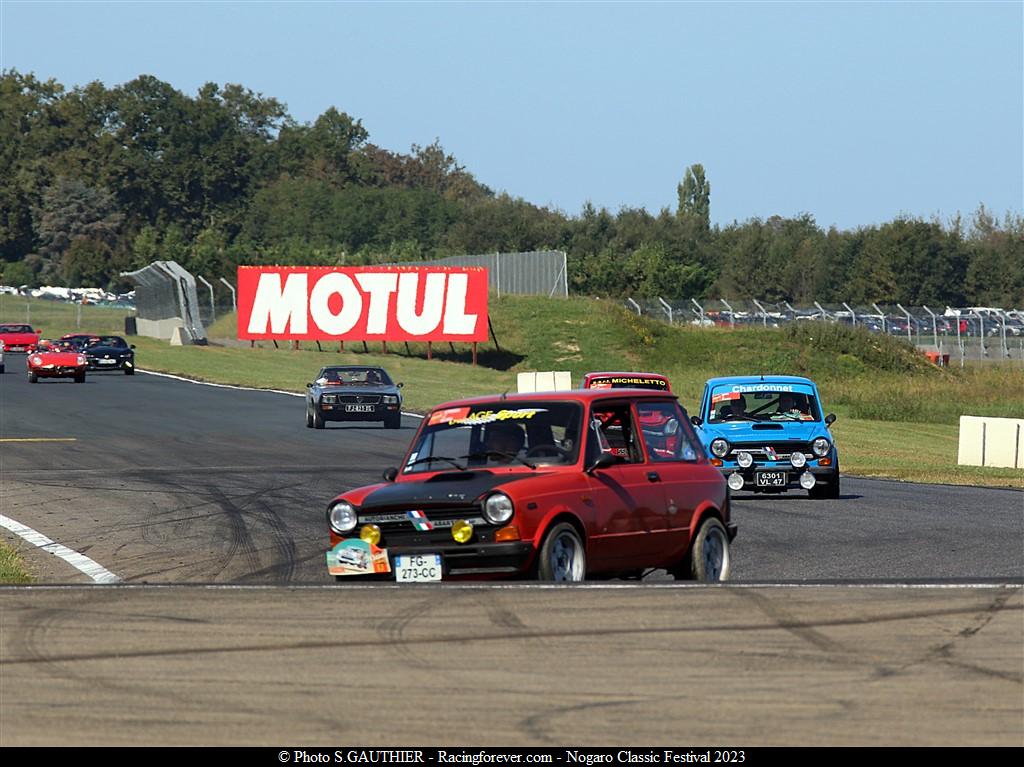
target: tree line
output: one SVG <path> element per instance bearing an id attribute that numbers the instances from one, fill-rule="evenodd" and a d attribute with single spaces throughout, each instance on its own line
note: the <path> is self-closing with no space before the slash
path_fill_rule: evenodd
<path id="1" fill-rule="evenodd" d="M 670 298 L 713 297 L 832 302 L 1024 306 L 1024 219 L 1018 212 L 997 216 L 981 205 L 967 220 L 936 221 L 906 216 L 853 230 L 822 229 L 810 215 L 747 220 L 723 226 L 711 224 L 711 186 L 702 165 L 687 167 L 677 188 L 677 209 L 623 208 L 615 212 L 587 204 L 577 216 L 491 190 L 436 141 L 401 154 L 375 145 L 360 120 L 332 107 L 308 124 L 294 121 L 283 103 L 238 85 L 206 84 L 192 97 L 147 74 L 112 88 L 97 82 L 74 88 L 6 69 L 0 75 L 0 277 L 5 284 L 121 287 L 120 273 L 164 258 L 208 278 L 231 277 L 240 264 L 359 265 L 501 251 L 562 250 L 568 253 L 570 291 L 578 294 Z"/>

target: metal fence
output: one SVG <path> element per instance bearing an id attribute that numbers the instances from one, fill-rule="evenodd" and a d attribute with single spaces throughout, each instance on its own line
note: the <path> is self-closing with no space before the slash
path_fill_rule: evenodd
<path id="1" fill-rule="evenodd" d="M 482 266 L 488 268 L 489 286 L 499 296 L 506 294 L 542 295 L 550 297 L 564 297 L 568 296 L 567 277 L 567 261 L 565 251 L 536 251 L 532 252 L 500 253 L 458 256 L 433 260 L 401 263 L 397 266 Z"/>
<path id="2" fill-rule="evenodd" d="M 157 261 L 144 268 L 131 272 L 124 272 L 120 275 L 130 280 L 136 285 L 136 313 L 137 329 L 140 334 L 161 338 L 171 338 L 174 327 L 180 327 L 192 343 L 205 342 L 206 334 L 201 315 L 201 308 L 196 289 L 196 281 L 190 273 L 174 261 Z"/>
<path id="3" fill-rule="evenodd" d="M 1024 310 L 996 308 L 906 307 L 900 304 L 871 306 L 814 302 L 810 305 L 794 306 L 787 302 L 776 303 L 753 300 L 675 300 L 626 298 L 624 303 L 633 312 L 675 324 L 689 324 L 702 327 L 752 327 L 777 328 L 786 324 L 815 321 L 843 324 L 903 338 L 912 345 L 956 357 L 962 362 L 967 359 L 994 361 L 1011 359 L 1024 360 Z"/>

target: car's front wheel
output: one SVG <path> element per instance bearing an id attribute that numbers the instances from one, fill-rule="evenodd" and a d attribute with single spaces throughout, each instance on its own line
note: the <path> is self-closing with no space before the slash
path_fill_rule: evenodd
<path id="1" fill-rule="evenodd" d="M 384 424 L 385 428 L 390 429 L 399 429 L 401 426 L 401 413 L 391 414 L 385 415 Z"/>
<path id="2" fill-rule="evenodd" d="M 34 384 L 38 382 L 38 375 L 33 371 L 28 371 L 28 382 Z"/>
<path id="3" fill-rule="evenodd" d="M 815 499 L 838 499 L 840 496 L 840 476 L 838 472 L 826 481 L 818 481 L 808 492 L 810 498 Z"/>
<path id="4" fill-rule="evenodd" d="M 324 429 L 326 424 L 326 423 L 323 417 L 318 411 L 314 405 L 312 412 L 312 422 L 313 428 L 318 429 Z"/>
<path id="5" fill-rule="evenodd" d="M 679 567 L 671 571 L 678 580 L 692 580 L 700 582 L 718 582 L 727 580 L 731 569 L 731 559 L 728 534 L 720 521 L 710 516 L 702 524 L 695 537 L 689 552 Z"/>
<path id="6" fill-rule="evenodd" d="M 556 525 L 550 530 L 545 538 L 540 551 L 537 570 L 538 579 L 542 581 L 565 582 L 578 582 L 584 580 L 586 573 L 586 553 L 581 539 L 573 525 L 564 522 Z"/>
<path id="7" fill-rule="evenodd" d="M 86 379 L 86 375 L 85 372 L 75 374 L 74 379 L 74 383 L 84 383 Z"/>
<path id="8" fill-rule="evenodd" d="M 125 367 L 124 370 L 125 375 L 134 375 L 135 373 L 134 367 Z"/>

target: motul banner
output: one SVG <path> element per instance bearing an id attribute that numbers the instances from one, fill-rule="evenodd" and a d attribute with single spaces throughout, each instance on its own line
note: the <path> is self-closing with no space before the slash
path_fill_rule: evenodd
<path id="1" fill-rule="evenodd" d="M 488 280 L 487 269 L 480 267 L 238 267 L 238 338 L 249 340 L 453 341 L 487 341 Z"/>

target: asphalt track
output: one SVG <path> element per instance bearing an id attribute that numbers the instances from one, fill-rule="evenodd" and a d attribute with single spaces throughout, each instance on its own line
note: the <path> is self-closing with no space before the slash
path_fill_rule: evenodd
<path id="1" fill-rule="evenodd" d="M 305 430 L 302 399 L 273 393 L 213 388 L 153 376 L 91 375 L 84 386 L 62 381 L 28 385 L 20 356 L 8 355 L 0 400 L 0 512 L 90 557 L 129 584 L 263 584 L 269 589 L 194 586 L 0 589 L 0 744 L 192 744 L 612 744 L 693 743 L 1024 744 L 1024 629 L 1021 582 L 1024 577 L 1024 494 L 1016 491 L 912 484 L 847 478 L 838 501 L 737 495 L 734 516 L 741 530 L 733 548 L 735 581 L 944 582 L 956 588 L 683 588 L 658 581 L 610 588 L 314 587 L 326 583 L 324 506 L 338 491 L 371 481 L 396 461 L 417 423 L 410 417 L 398 432 L 373 424 Z M 42 583 L 81 584 L 89 579 L 54 556 L 20 546 Z"/>

